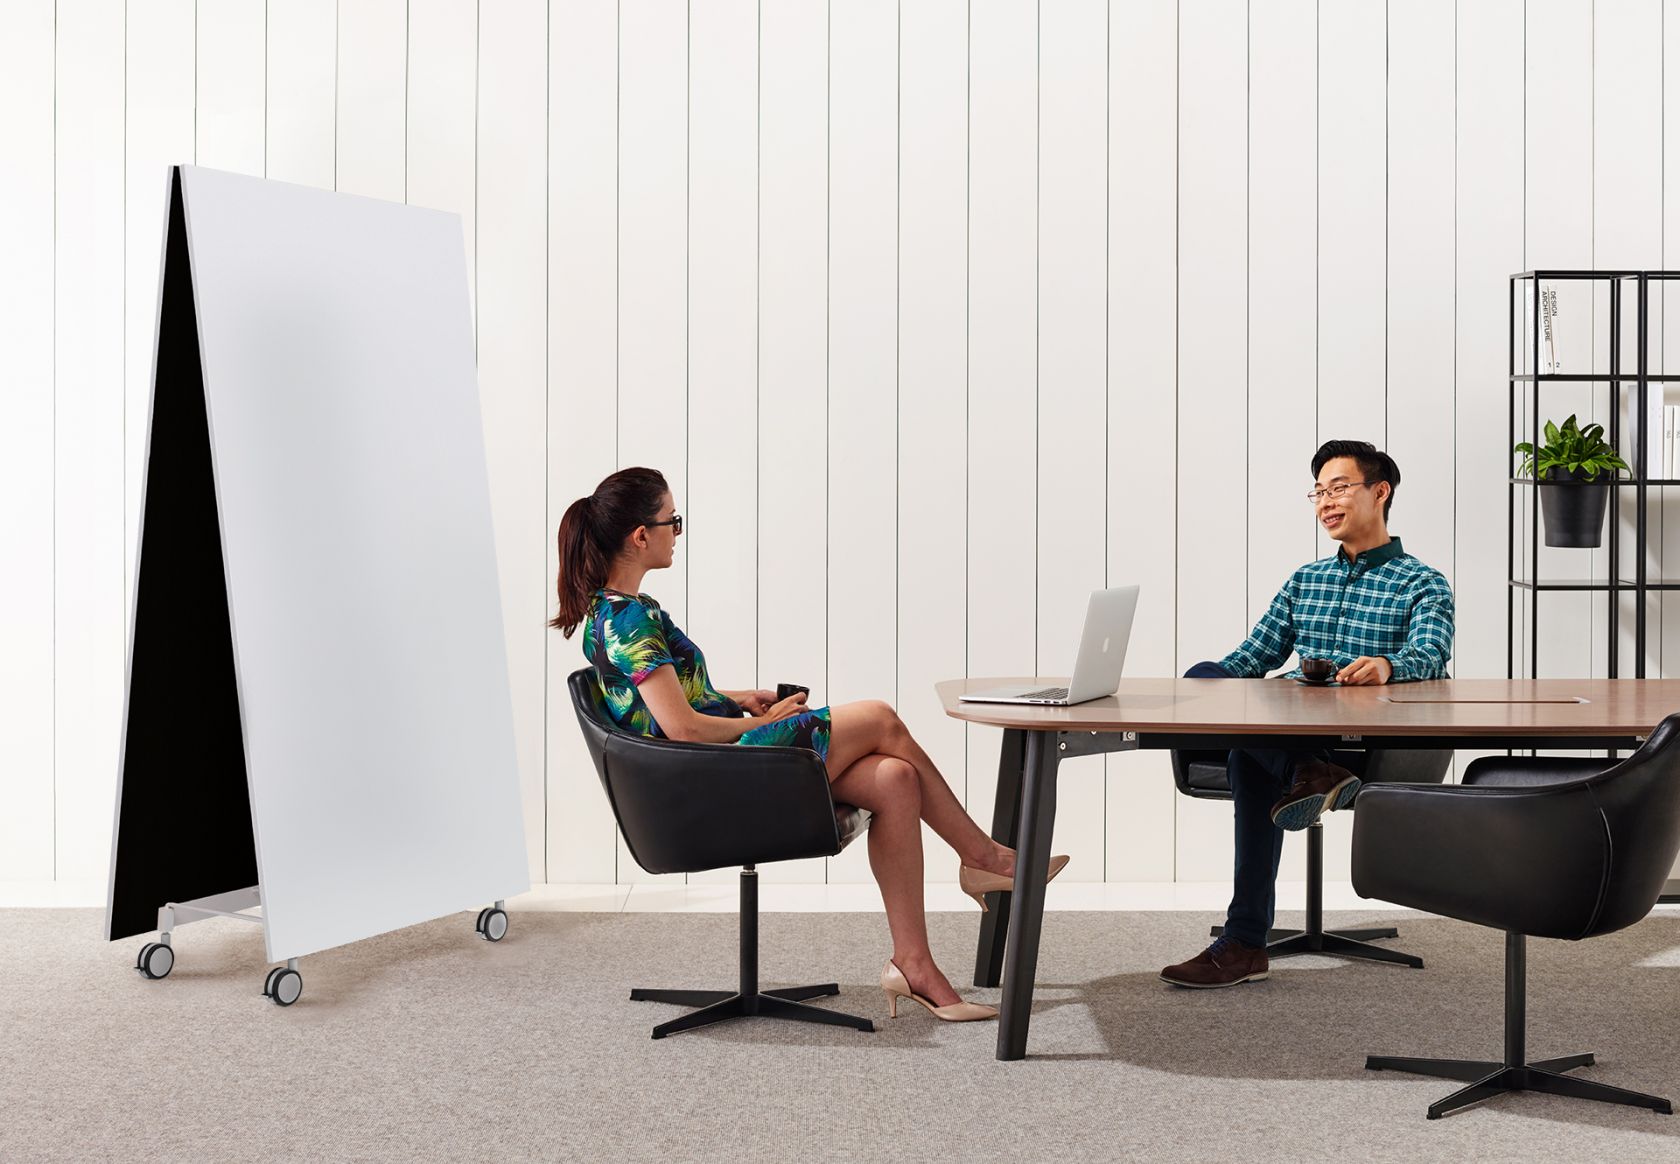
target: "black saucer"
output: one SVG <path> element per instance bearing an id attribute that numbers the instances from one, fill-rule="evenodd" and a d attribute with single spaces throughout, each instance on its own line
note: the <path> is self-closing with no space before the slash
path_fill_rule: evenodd
<path id="1" fill-rule="evenodd" d="M 1301 684 L 1309 686 L 1321 687 L 1335 685 L 1337 684 L 1333 678 L 1319 680 L 1310 678 L 1305 676 L 1296 676 L 1295 681 Z"/>

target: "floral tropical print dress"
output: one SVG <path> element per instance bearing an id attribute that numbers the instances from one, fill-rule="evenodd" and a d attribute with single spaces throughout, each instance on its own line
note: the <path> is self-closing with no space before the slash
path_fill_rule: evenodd
<path id="1" fill-rule="evenodd" d="M 664 737 L 637 687 L 661 665 L 671 664 L 689 704 L 702 714 L 731 718 L 742 715 L 741 707 L 711 686 L 702 650 L 676 626 L 670 616 L 647 594 L 631 595 L 604 588 L 595 591 L 589 610 L 583 648 L 587 661 L 595 667 L 608 710 L 619 725 L 636 734 Z M 749 746 L 788 746 L 808 748 L 827 760 L 831 727 L 830 708 L 820 707 L 749 730 L 737 742 Z"/>

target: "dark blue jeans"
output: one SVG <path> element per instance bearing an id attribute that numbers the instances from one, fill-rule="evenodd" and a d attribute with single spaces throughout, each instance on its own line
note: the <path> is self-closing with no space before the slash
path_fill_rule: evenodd
<path id="1" fill-rule="evenodd" d="M 1328 752 L 1298 751 L 1242 746 L 1229 752 L 1227 772 L 1233 798 L 1234 818 L 1234 852 L 1233 895 L 1228 910 L 1224 932 L 1246 945 L 1264 947 L 1275 914 L 1275 886 L 1285 834 L 1270 819 L 1270 809 L 1289 789 L 1297 763 L 1306 758 L 1328 759 Z M 1184 676 L 1188 678 L 1230 678 L 1229 673 L 1215 663 L 1205 662 L 1192 666 Z"/>

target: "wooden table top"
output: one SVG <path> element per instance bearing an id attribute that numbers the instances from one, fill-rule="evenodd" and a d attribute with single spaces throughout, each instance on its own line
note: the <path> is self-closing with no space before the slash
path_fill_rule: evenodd
<path id="1" fill-rule="evenodd" d="M 1005 677 L 946 680 L 935 685 L 947 715 L 972 723 L 1031 730 L 1274 735 L 1486 736 L 1580 737 L 1647 735 L 1666 715 L 1680 711 L 1680 679 L 1437 680 L 1379 686 L 1311 687 L 1292 680 L 1124 679 L 1115 695 L 1065 708 L 958 702 L 960 693 L 1016 686 L 1064 684 L 1066 678 Z"/>

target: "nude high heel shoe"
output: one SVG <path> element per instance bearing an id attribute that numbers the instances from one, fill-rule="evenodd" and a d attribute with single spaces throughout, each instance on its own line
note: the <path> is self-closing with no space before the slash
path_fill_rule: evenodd
<path id="1" fill-rule="evenodd" d="M 936 1007 L 927 999 L 914 993 L 902 972 L 890 958 L 884 965 L 881 977 L 881 986 L 889 1001 L 889 1016 L 897 1018 L 897 1006 L 899 998 L 908 998 L 920 1004 L 942 1022 L 967 1022 L 994 1019 L 998 1017 L 998 1010 L 990 1006 L 963 1001 L 942 1007 Z"/>
<path id="2" fill-rule="evenodd" d="M 964 866 L 959 867 L 959 886 L 962 891 L 975 899 L 984 913 L 989 911 L 984 895 L 994 892 L 1009 892 L 1013 890 L 1013 878 Z M 1057 855 L 1050 858 L 1046 883 L 1054 879 L 1068 863 L 1070 858 L 1066 855 Z"/>

